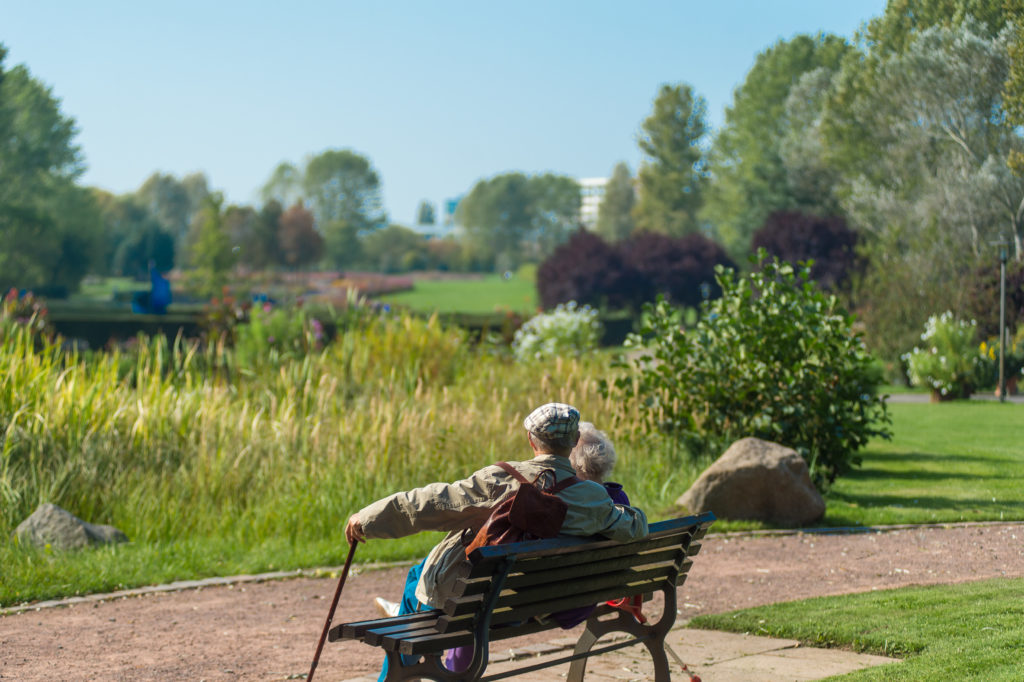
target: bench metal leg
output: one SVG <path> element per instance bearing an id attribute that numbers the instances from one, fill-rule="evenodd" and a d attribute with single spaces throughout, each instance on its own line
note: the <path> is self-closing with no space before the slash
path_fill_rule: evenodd
<path id="1" fill-rule="evenodd" d="M 632 615 L 620 610 L 616 610 L 616 618 L 600 620 L 597 613 L 588 620 L 586 628 L 576 644 L 574 655 L 585 654 L 589 652 L 601 637 L 614 632 L 625 632 L 644 644 L 650 653 L 654 664 L 655 682 L 671 682 L 668 660 L 664 647 L 664 634 L 648 625 L 640 624 Z M 587 657 L 572 661 L 566 682 L 583 682 L 587 661 Z"/>

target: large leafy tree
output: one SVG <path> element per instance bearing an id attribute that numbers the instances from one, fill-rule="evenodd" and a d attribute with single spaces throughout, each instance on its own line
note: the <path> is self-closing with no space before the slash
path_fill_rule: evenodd
<path id="1" fill-rule="evenodd" d="M 315 218 L 317 227 L 324 236 L 328 260 L 336 267 L 348 267 L 357 259 L 358 251 L 355 246 L 359 237 L 386 224 L 386 215 L 383 209 L 379 176 L 367 158 L 353 151 L 345 149 L 325 151 L 309 159 L 302 174 L 302 190 L 306 201 Z"/>
<path id="2" fill-rule="evenodd" d="M 638 173 L 639 199 L 633 211 L 637 228 L 676 236 L 699 231 L 698 212 L 702 204 L 708 177 L 702 145 L 708 132 L 706 102 L 686 84 L 670 85 L 662 86 L 654 102 L 652 113 L 644 120 L 638 144 L 645 157 Z"/>
<path id="3" fill-rule="evenodd" d="M 102 264 L 96 272 L 140 278 L 146 278 L 150 261 L 160 272 L 166 272 L 175 266 L 175 239 L 147 209 L 139 203 L 134 195 L 115 196 L 98 190 L 96 196 L 101 211 L 105 238 Z"/>
<path id="4" fill-rule="evenodd" d="M 212 193 L 206 197 L 193 225 L 194 235 L 192 242 L 191 262 L 193 267 L 192 276 L 194 288 L 205 296 L 216 296 L 227 282 L 228 275 L 237 260 L 225 223 L 223 204 L 223 197 L 218 193 Z"/>
<path id="5" fill-rule="evenodd" d="M 425 199 L 420 201 L 417 210 L 417 224 L 422 225 L 434 225 L 436 222 L 436 218 L 435 207 L 433 203 Z"/>
<path id="6" fill-rule="evenodd" d="M 324 240 L 314 228 L 314 215 L 299 202 L 282 213 L 279 218 L 278 241 L 283 263 L 290 267 L 295 268 L 311 265 L 319 261 L 324 256 Z"/>
<path id="7" fill-rule="evenodd" d="M 368 234 L 362 239 L 362 256 L 364 264 L 374 271 L 388 273 L 406 271 L 425 267 L 428 261 L 427 257 L 426 240 L 422 234 L 401 225 L 391 225 Z"/>
<path id="8" fill-rule="evenodd" d="M 386 219 L 382 204 L 380 182 L 377 172 L 366 157 L 347 149 L 343 150 L 327 150 L 309 159 L 304 171 L 302 181 L 303 192 L 318 223 L 322 225 L 332 222 L 341 221 L 354 226 L 361 231 L 382 227 Z"/>
<path id="9" fill-rule="evenodd" d="M 153 173 L 139 188 L 134 194 L 135 201 L 147 210 L 152 217 L 158 221 L 164 230 L 171 233 L 179 244 L 183 243 L 193 220 L 200 210 L 209 193 L 208 183 L 204 174 L 198 173 L 187 176 L 181 180 L 169 174 Z"/>
<path id="10" fill-rule="evenodd" d="M 634 180 L 627 164 L 621 162 L 616 165 L 610 178 L 605 188 L 605 193 L 600 205 L 595 231 L 607 240 L 617 242 L 627 237 L 633 232 L 635 225 L 632 212 L 635 202 L 636 191 L 634 185 Z"/>
<path id="11" fill-rule="evenodd" d="M 1020 251 L 1024 225 L 1024 179 L 1011 173 L 1006 161 L 1023 145 L 1020 136 L 1006 122 L 1001 94 L 1009 72 L 1007 31 L 994 33 L 992 27 L 969 16 L 960 21 L 949 19 L 909 32 L 905 40 L 883 40 L 863 61 L 844 66 L 826 106 L 822 129 L 832 159 L 845 175 L 843 204 L 852 226 L 868 235 L 864 242 L 870 265 L 858 298 L 866 302 L 861 313 L 868 326 L 867 339 L 890 362 L 913 346 L 928 315 L 945 309 L 963 315 L 978 260 L 994 257 L 990 241 L 1010 237 Z"/>
<path id="12" fill-rule="evenodd" d="M 25 66 L 4 69 L 6 49 L 0 44 L 0 289 L 19 287 L 60 295 L 76 288 L 85 275 L 102 257 L 101 239 L 102 221 L 93 193 L 74 184 L 84 167 L 80 151 L 72 142 L 76 132 L 73 120 L 61 113 L 59 103 L 50 90 L 33 78 Z"/>
<path id="13" fill-rule="evenodd" d="M 772 212 L 805 207 L 805 202 L 814 202 L 816 198 L 793 188 L 780 145 L 790 130 L 791 120 L 787 115 L 787 104 L 792 88 L 804 74 L 817 69 L 833 72 L 837 70 L 845 54 L 851 49 L 843 39 L 835 35 L 820 34 L 816 36 L 799 35 L 787 41 L 781 40 L 757 56 L 755 63 L 740 87 L 736 89 L 732 105 L 726 110 L 724 127 L 719 131 L 712 146 L 710 161 L 713 177 L 702 216 L 708 220 L 732 253 L 743 254 L 749 249 L 751 236 Z"/>
<path id="14" fill-rule="evenodd" d="M 885 78 L 883 70 L 890 59 L 905 53 L 923 32 L 934 27 L 952 28 L 971 18 L 976 30 L 981 29 L 987 37 L 996 37 L 1006 25 L 1010 14 L 1006 10 L 1015 0 L 890 0 L 882 16 L 872 19 L 859 39 L 864 51 L 850 52 L 845 56 L 833 90 L 828 98 L 822 127 L 832 158 L 843 167 L 871 177 L 877 164 L 879 149 L 885 149 L 887 144 L 900 141 L 897 132 L 886 130 L 884 120 L 875 119 L 873 105 L 878 98 L 878 88 Z M 877 113 L 884 118 L 884 110 Z"/>
<path id="15" fill-rule="evenodd" d="M 261 198 L 265 205 L 275 200 L 280 206 L 289 206 L 302 199 L 302 172 L 293 164 L 286 161 L 280 163 L 273 171 L 270 177 L 260 190 Z"/>
<path id="16" fill-rule="evenodd" d="M 479 181 L 459 204 L 456 218 L 464 231 L 464 241 L 470 260 L 486 268 L 511 269 L 523 262 L 540 260 L 566 239 L 578 218 L 581 201 L 579 186 L 572 178 L 550 174 L 527 176 L 521 173 L 508 173 Z"/>

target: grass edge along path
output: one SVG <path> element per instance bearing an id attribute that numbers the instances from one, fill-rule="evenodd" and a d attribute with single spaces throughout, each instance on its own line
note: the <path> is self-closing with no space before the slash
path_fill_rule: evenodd
<path id="1" fill-rule="evenodd" d="M 842 648 L 905 659 L 901 663 L 860 671 L 841 677 L 845 680 L 921 680 L 961 678 L 991 680 L 1019 680 L 1021 672 L 1020 644 L 1024 639 L 1024 579 L 1017 578 L 922 587 L 910 587 L 780 603 L 732 612 L 699 616 L 688 622 L 689 627 L 795 639 L 809 646 Z"/>

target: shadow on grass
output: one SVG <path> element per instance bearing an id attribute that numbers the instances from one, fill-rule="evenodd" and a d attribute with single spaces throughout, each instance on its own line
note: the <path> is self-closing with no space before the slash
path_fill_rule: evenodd
<path id="1" fill-rule="evenodd" d="M 1020 465 L 1022 460 L 1006 457 L 982 456 L 963 454 L 942 454 L 918 452 L 904 452 L 882 451 L 863 454 L 864 460 L 873 463 L 899 462 L 924 463 L 944 463 L 949 460 L 996 465 L 1002 464 L 1009 465 Z M 848 476 L 853 477 L 860 473 L 871 469 L 854 469 Z M 887 470 L 884 475 L 889 476 L 894 475 Z"/>
<path id="2" fill-rule="evenodd" d="M 894 471 L 866 468 L 857 471 L 856 475 L 849 475 L 845 477 L 852 480 L 882 479 L 884 478 L 911 481 L 917 480 L 924 481 L 963 480 L 971 480 L 995 478 L 995 474 L 974 474 L 934 471 Z"/>
<path id="3" fill-rule="evenodd" d="M 1024 514 L 1024 502 L 993 499 L 989 497 L 983 499 L 977 498 L 956 498 L 940 496 L 905 495 L 889 495 L 869 493 L 854 494 L 832 491 L 829 496 L 830 500 L 852 504 L 864 508 L 891 507 L 906 509 L 935 510 L 975 510 L 987 512 L 1012 511 Z"/>

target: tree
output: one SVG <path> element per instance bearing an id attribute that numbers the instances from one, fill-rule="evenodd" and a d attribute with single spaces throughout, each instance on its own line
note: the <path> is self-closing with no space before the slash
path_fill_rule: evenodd
<path id="1" fill-rule="evenodd" d="M 663 294 L 673 305 L 696 307 L 707 298 L 715 298 L 720 295 L 714 271 L 718 265 L 735 269 L 735 264 L 721 246 L 701 234 L 690 234 L 680 237 L 673 237 L 659 233 L 640 231 L 620 245 L 626 262 L 650 282 L 651 288 L 655 294 Z"/>
<path id="2" fill-rule="evenodd" d="M 31 288 L 43 293 L 61 295 L 76 289 L 84 275 L 102 259 L 101 218 L 93 193 L 74 184 L 84 168 L 80 150 L 72 143 L 76 132 L 73 120 L 61 113 L 59 103 L 50 90 L 35 80 L 24 65 L 4 70 L 5 48 L 0 44 L 0 288 Z"/>
<path id="3" fill-rule="evenodd" d="M 1006 0 L 1004 6 L 1011 29 L 1011 40 L 1009 46 L 1009 69 L 1003 92 L 1004 107 L 1007 114 L 1007 122 L 1011 125 L 1019 127 L 1024 125 L 1024 0 Z M 1019 175 L 1024 175 L 1024 154 L 1013 149 L 1008 163 Z"/>
<path id="4" fill-rule="evenodd" d="M 314 228 L 314 215 L 299 202 L 282 213 L 279 219 L 278 242 L 284 264 L 292 268 L 296 268 L 311 265 L 322 259 L 324 254 L 324 239 Z"/>
<path id="5" fill-rule="evenodd" d="M 1006 165 L 1011 152 L 1024 146 L 1016 131 L 1005 124 L 1000 95 L 1008 73 L 1008 33 L 990 39 L 984 26 L 970 19 L 952 28 L 935 27 L 922 31 L 903 54 L 891 56 L 880 68 L 876 97 L 862 103 L 871 112 L 864 120 L 888 146 L 884 158 L 877 159 L 871 173 L 853 178 L 848 206 L 859 224 L 874 228 L 901 225 L 909 237 L 937 225 L 951 248 L 945 255 L 947 260 L 969 266 L 964 260 L 979 257 L 988 242 L 999 237 L 1010 237 L 1016 245 L 1018 258 L 1024 257 L 1024 180 L 1010 172 Z"/>
<path id="6" fill-rule="evenodd" d="M 568 241 L 558 247 L 537 268 L 537 291 L 542 307 L 549 310 L 561 303 L 575 302 L 603 309 L 616 309 L 631 308 L 637 311 L 643 302 L 653 300 L 654 291 L 649 280 L 628 264 L 619 250 L 603 239 L 600 235 L 581 229 L 570 235 Z"/>
<path id="7" fill-rule="evenodd" d="M 732 254 L 741 255 L 749 249 L 751 236 L 773 211 L 805 208 L 804 200 L 814 201 L 815 197 L 798 196 L 791 184 L 780 146 L 788 134 L 791 121 L 787 115 L 787 103 L 792 89 L 804 74 L 819 69 L 829 74 L 838 70 L 843 56 L 851 49 L 843 39 L 835 35 L 820 34 L 816 36 L 799 35 L 787 41 L 781 40 L 759 54 L 741 86 L 735 90 L 732 105 L 726 109 L 725 123 L 713 142 L 710 163 L 713 177 L 702 216 L 712 224 L 716 233 Z"/>
<path id="8" fill-rule="evenodd" d="M 459 202 L 457 219 L 464 231 L 464 240 L 469 259 L 480 263 L 483 267 L 504 270 L 513 269 L 523 262 L 540 260 L 566 239 L 578 216 L 581 202 L 579 186 L 572 178 L 550 174 L 527 176 L 521 173 L 506 173 L 477 183 L 466 197 Z"/>
<path id="9" fill-rule="evenodd" d="M 423 235 L 401 225 L 392 225 L 367 234 L 362 240 L 363 261 L 369 269 L 379 272 L 392 273 L 422 268 L 427 264 L 426 249 L 426 241 Z"/>
<path id="10" fill-rule="evenodd" d="M 259 214 L 253 207 L 232 205 L 224 211 L 225 228 L 230 238 L 233 248 L 237 250 L 237 262 L 254 269 L 262 269 L 275 262 L 278 247 L 276 226 L 273 227 L 260 220 Z"/>
<path id="11" fill-rule="evenodd" d="M 270 177 L 260 190 L 260 196 L 265 205 L 275 200 L 280 206 L 289 206 L 302 199 L 302 174 L 294 165 L 288 162 L 281 162 L 274 170 Z"/>
<path id="12" fill-rule="evenodd" d="M 116 197 L 107 193 L 95 191 L 104 227 L 105 243 L 102 265 L 96 272 L 143 279 L 147 277 L 149 264 L 151 260 L 159 271 L 166 272 L 175 266 L 175 239 L 137 200 L 133 194 Z"/>
<path id="13" fill-rule="evenodd" d="M 338 222 L 353 226 L 359 232 L 375 229 L 384 225 L 387 219 L 382 206 L 380 183 L 377 173 L 367 158 L 350 150 L 328 150 L 311 158 L 306 165 L 302 180 L 303 193 L 318 224 L 322 226 Z"/>
<path id="14" fill-rule="evenodd" d="M 809 276 L 824 290 L 836 290 L 849 284 L 849 278 L 863 267 L 855 251 L 858 238 L 856 233 L 848 227 L 844 218 L 837 216 L 823 217 L 792 211 L 777 211 L 769 216 L 765 223 L 753 236 L 752 245 L 755 250 L 762 248 L 769 254 L 789 263 L 796 263 L 814 260 Z"/>
<path id="15" fill-rule="evenodd" d="M 281 216 L 283 212 L 282 205 L 275 200 L 270 200 L 264 204 L 253 220 L 252 229 L 252 238 L 258 243 L 263 245 L 258 252 L 259 256 L 265 258 L 261 263 L 258 259 L 253 262 L 254 267 L 267 267 L 285 264 L 279 245 L 278 234 Z"/>
<path id="16" fill-rule="evenodd" d="M 993 259 L 988 263 L 980 266 L 974 274 L 966 308 L 969 318 L 977 321 L 977 329 L 981 339 L 999 338 L 1001 273 L 999 264 Z M 1005 287 L 1006 300 L 1004 312 L 1006 328 L 1012 336 L 1019 325 L 1024 324 L 1024 262 L 1011 262 L 1007 264 Z"/>
<path id="17" fill-rule="evenodd" d="M 434 225 L 436 222 L 435 208 L 433 203 L 423 199 L 419 204 L 417 211 L 417 224 L 422 225 Z"/>
<path id="18" fill-rule="evenodd" d="M 613 242 L 617 242 L 629 236 L 633 232 L 635 224 L 632 214 L 636 194 L 633 177 L 627 164 L 620 162 L 615 167 L 605 189 L 605 193 L 600 205 L 595 231 L 607 240 Z"/>
<path id="19" fill-rule="evenodd" d="M 883 67 L 893 57 L 904 54 L 923 32 L 931 28 L 951 28 L 959 26 L 969 19 L 989 38 L 997 36 L 1005 26 L 1009 17 L 1006 8 L 1013 5 L 1002 0 L 890 0 L 882 16 L 871 19 L 859 40 L 863 51 L 851 51 L 845 56 L 833 90 L 826 102 L 822 128 L 832 159 L 845 169 L 876 179 L 873 174 L 879 150 L 899 140 L 897 133 L 886 129 L 884 121 L 875 119 L 873 105 L 878 98 L 877 87 L 884 82 Z"/>
<path id="20" fill-rule="evenodd" d="M 193 220 L 204 204 L 205 199 L 209 196 L 208 182 L 202 173 L 193 174 L 180 180 L 169 174 L 153 173 L 140 187 L 135 193 L 135 200 L 150 213 L 152 217 L 158 221 L 163 229 L 173 235 L 178 245 L 184 245 Z"/>
<path id="21" fill-rule="evenodd" d="M 707 178 L 706 164 L 701 146 L 707 133 L 705 100 L 694 93 L 689 85 L 681 84 L 673 86 L 665 84 L 654 101 L 653 113 L 642 123 L 642 133 L 638 142 L 641 150 L 646 157 L 638 173 L 639 199 L 633 211 L 637 228 L 676 236 L 699 231 L 697 213 L 702 204 Z"/>
<path id="22" fill-rule="evenodd" d="M 192 276 L 197 290 L 204 296 L 215 296 L 221 291 L 227 280 L 228 273 L 235 264 L 236 258 L 225 224 L 223 209 L 223 197 L 218 193 L 213 193 L 205 199 L 194 224 L 194 238 L 192 242 L 191 262 L 194 269 Z"/>

